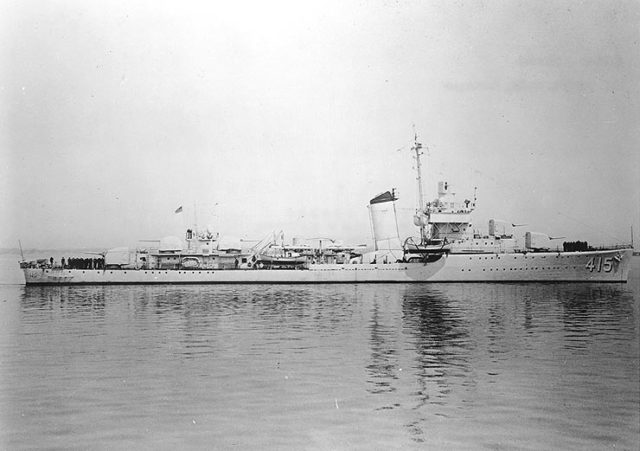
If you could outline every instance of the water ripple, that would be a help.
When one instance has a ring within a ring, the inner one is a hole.
[[[528,448],[632,448],[637,444],[640,394],[638,296],[634,286],[575,284],[383,284],[379,285],[209,286],[2,287],[0,353],[3,383],[0,388],[4,430],[0,433],[5,448],[84,448],[202,446],[293,449],[308,448],[387,448]]]

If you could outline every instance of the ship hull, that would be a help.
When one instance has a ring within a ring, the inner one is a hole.
[[[248,269],[202,270],[193,269],[171,270],[146,269],[132,270],[111,270],[24,268],[25,281],[27,285],[79,285],[130,284],[220,284],[236,283],[279,284],[349,283],[478,282],[627,282],[632,249],[580,252],[546,252],[490,254],[446,254],[434,262],[418,263],[364,264],[325,264],[311,265],[306,269]]]

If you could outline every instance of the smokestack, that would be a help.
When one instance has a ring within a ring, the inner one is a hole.
[[[373,229],[375,248],[376,251],[381,250],[402,251],[402,247],[399,235],[395,205],[397,198],[395,189],[382,193],[370,200],[369,207]]]

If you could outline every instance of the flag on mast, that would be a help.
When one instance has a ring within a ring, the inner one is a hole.
[[[174,213],[177,214],[182,212],[183,211],[183,207],[181,206],[179,206],[175,211]]]

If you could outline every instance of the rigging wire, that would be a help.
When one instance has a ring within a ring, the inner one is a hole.
[[[624,242],[625,240],[606,231],[601,228],[594,227],[594,226],[568,214],[567,213],[557,209],[553,209],[552,213],[570,220],[577,224],[586,228],[593,232],[602,235],[606,235],[607,238],[615,240],[619,242]],[[508,186],[500,181],[496,178],[477,169],[472,169],[473,174],[492,182],[500,189],[506,190],[505,193],[514,186],[521,184],[521,181],[516,180],[507,173],[505,174],[501,174],[501,177],[507,178],[511,178],[512,182]]]

